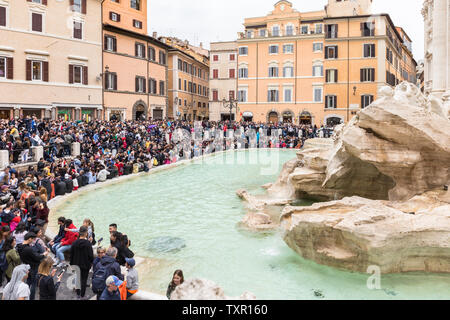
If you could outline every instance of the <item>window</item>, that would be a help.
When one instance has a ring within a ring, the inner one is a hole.
[[[322,102],[322,93],[323,89],[321,87],[317,87],[315,88],[314,89],[314,102]]]
[[[363,49],[364,53],[364,57],[375,57],[375,44],[364,44],[364,48]]]
[[[313,43],[313,52],[319,52],[323,51],[323,43]]]
[[[278,67],[269,67],[269,69],[268,76],[271,77],[278,77]]]
[[[287,25],[286,28],[286,36],[292,36],[293,34],[293,25]]]
[[[280,32],[279,26],[273,26],[272,29],[272,36],[274,36],[278,37],[280,34],[279,30]]]
[[[291,66],[285,66],[283,69],[283,77],[291,77],[295,76],[293,74],[293,67]]]
[[[292,88],[285,88],[284,91],[284,101],[287,102],[292,102]]]
[[[184,80],[184,91],[187,91],[187,80]]]
[[[283,53],[293,53],[294,51],[294,45],[290,44],[285,44],[287,45],[283,45]]]
[[[135,46],[135,56],[141,58],[145,58],[145,45],[140,43],[136,43]]]
[[[247,31],[247,38],[252,38],[253,36],[253,32],[251,31]]]
[[[186,108],[187,104],[187,100],[184,100],[184,105]]]
[[[218,79],[219,77],[218,72],[220,71],[217,69],[213,69],[213,79]]]
[[[40,61],[32,61],[32,80],[35,81],[41,81],[43,77],[42,76],[42,62]]]
[[[234,100],[235,98],[235,91],[234,90],[230,90],[229,93],[229,98]]]
[[[82,39],[82,28],[83,24],[80,22],[74,21],[73,24],[73,38],[78,39]]]
[[[201,78],[202,78],[202,71],[199,67],[198,72],[198,77]]]
[[[193,83],[192,85],[192,89],[191,93],[196,93],[197,91],[197,84]]]
[[[229,78],[233,79],[234,77],[235,79],[235,69],[229,69]]]
[[[325,59],[334,59],[338,58],[338,46],[326,46],[325,49]]]
[[[314,67],[313,65],[313,69],[312,76],[315,77],[322,77],[323,75],[323,65],[315,65]]]
[[[146,78],[137,76],[135,80],[136,85],[135,92],[142,93],[146,92],[145,83],[145,79]]]
[[[316,34],[320,34],[323,33],[323,29],[322,24],[316,24],[315,27],[315,32]]]
[[[217,101],[219,100],[218,97],[218,91],[216,90],[212,90],[213,101]]]
[[[157,94],[157,81],[154,79],[150,78],[149,81],[149,91],[147,91],[151,94],[157,95],[155,94]]]
[[[164,81],[160,81],[159,84],[160,95],[163,96],[167,95],[166,94],[165,89],[165,83]]]
[[[308,25],[302,25],[301,28],[301,34],[308,34]]]
[[[133,25],[135,28],[142,29],[142,22],[137,20],[133,19]]]
[[[230,54],[230,61],[235,61],[235,54]]]
[[[103,49],[110,51],[116,52],[117,48],[116,47],[116,38],[109,36],[105,36],[105,42],[104,44],[105,48]]]
[[[0,6],[0,26],[6,26],[6,8]]]
[[[361,98],[361,108],[365,108],[369,106],[373,101],[374,97],[373,95],[362,95]]]
[[[6,58],[2,57],[0,57],[0,78],[6,78],[7,66]]]
[[[266,37],[266,29],[263,29],[259,30],[259,36],[262,37]]]
[[[73,68],[73,83],[77,84],[81,84],[82,83],[83,71],[83,67],[78,65],[74,65]]]
[[[333,95],[327,95],[325,101],[325,108],[337,108],[337,96]]]
[[[374,36],[375,27],[375,23],[373,22],[364,22],[362,23],[361,24],[361,35],[364,37],[370,36]]]
[[[269,48],[269,54],[278,54],[278,45],[270,45]]]
[[[130,3],[131,8],[138,10],[140,10],[140,0],[131,0]]]
[[[338,25],[336,24],[328,24],[330,25],[326,25],[325,32],[326,30],[326,38],[338,38]]]
[[[114,13],[115,12],[110,12],[110,20],[117,22],[120,22],[120,14]]]
[[[239,90],[238,93],[238,102],[247,102],[247,91],[245,90]]]
[[[276,89],[269,89],[268,92],[268,102],[277,102],[279,101],[278,96],[278,90]]]
[[[326,70],[326,82],[329,83],[337,83],[338,81],[338,70],[330,69],[331,70]]]
[[[178,80],[178,90],[182,90],[182,80],[180,77]]]
[[[81,14],[82,8],[82,0],[73,0],[73,4],[72,11],[76,12],[80,12]]]
[[[248,55],[248,47],[240,47],[239,50],[239,55]]]
[[[166,65],[166,56],[165,52],[161,51],[159,51],[159,63],[163,65]]]
[[[156,51],[153,47],[149,47],[148,50],[149,52],[148,57],[149,55],[149,60],[152,61],[156,61]],[[180,64],[181,60],[178,60],[179,64],[179,70],[181,70],[180,68]],[[182,65],[181,66],[182,68]]]
[[[375,69],[373,68],[364,68],[360,70],[361,75],[360,80],[362,82],[371,82],[375,81]]]
[[[41,14],[36,13],[32,13],[32,31],[41,32],[42,32],[42,27],[43,15]]]
[[[113,73],[108,73],[106,74],[105,83],[105,89],[108,90],[117,90],[117,74]]]
[[[219,56],[217,55],[213,55],[213,61],[219,61]]]
[[[248,78],[248,69],[246,68],[239,68],[239,78]]]
[[[386,48],[386,58],[392,65],[393,61],[393,52],[388,48]]]

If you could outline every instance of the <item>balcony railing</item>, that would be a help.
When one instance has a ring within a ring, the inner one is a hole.
[[[315,30],[311,30],[306,33],[297,32],[297,33],[293,32],[288,34],[289,33],[284,33],[280,31],[277,35],[275,35],[271,32],[270,31],[266,32],[264,36],[260,35],[259,33],[255,34],[252,34],[250,37],[247,33],[243,32],[239,32],[238,35],[238,39],[249,39],[266,38],[277,37],[275,38],[283,37],[302,36],[318,34],[324,34],[324,32],[318,33],[315,32]],[[337,32],[336,35],[334,38],[337,38]]]

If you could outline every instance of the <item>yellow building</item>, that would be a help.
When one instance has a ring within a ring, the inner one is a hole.
[[[371,0],[342,1],[330,0],[325,10],[303,13],[297,12],[289,1],[278,1],[269,16],[245,19],[245,32],[240,33],[237,41],[238,51],[238,98],[239,102],[238,119],[257,121],[308,123],[319,125],[346,122],[359,110],[369,105],[376,97],[378,89],[386,84],[394,85],[404,80],[415,82],[415,71],[416,65],[411,52],[411,41],[402,28],[395,27],[388,14],[370,15]]]
[[[160,37],[159,40],[171,47],[168,51],[169,57],[168,62],[169,104],[168,119],[199,120],[209,120],[209,57],[206,55],[207,51],[201,47],[195,47],[186,42],[176,38],[166,37]]]

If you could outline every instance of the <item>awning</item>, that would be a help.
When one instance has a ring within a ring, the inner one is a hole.
[[[253,113],[251,112],[244,112],[243,115],[243,117],[253,117]]]

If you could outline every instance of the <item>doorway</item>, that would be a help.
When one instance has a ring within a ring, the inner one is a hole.
[[[135,109],[134,121],[135,120],[145,120],[145,108],[144,106],[140,104]]]
[[[278,123],[278,113],[276,112],[270,112],[268,116],[268,118],[269,122],[273,123],[275,123],[273,124]]]

